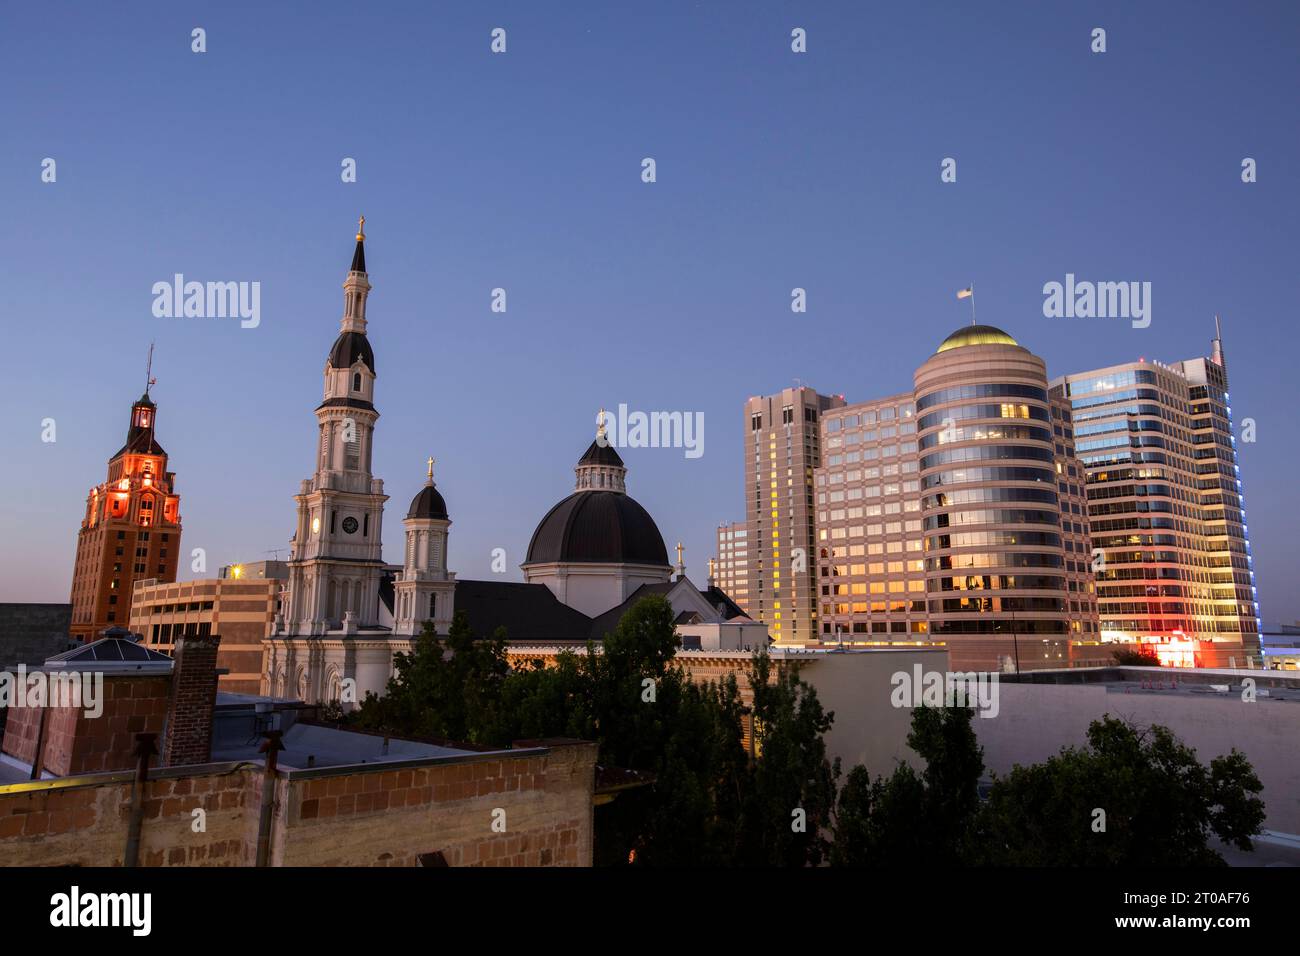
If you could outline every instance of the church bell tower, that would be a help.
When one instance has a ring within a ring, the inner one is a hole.
[[[318,635],[333,631],[348,633],[376,626],[380,620],[379,593],[384,570],[381,554],[381,526],[384,501],[383,482],[371,475],[373,432],[379,414],[374,405],[375,357],[367,335],[366,303],[371,286],[366,273],[363,216],[359,224],[351,267],[344,282],[345,306],[340,332],[329,353],[324,367],[324,400],[315,410],[317,421],[316,463],[313,477],[303,481],[296,497],[297,513],[284,615],[284,634]]]

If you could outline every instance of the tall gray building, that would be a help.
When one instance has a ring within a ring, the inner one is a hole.
[[[1229,397],[1226,365],[1217,320],[1211,355],[1167,364],[1144,360],[1068,375],[1052,381],[1053,394],[1072,404],[1078,452],[1087,473],[1087,497],[1098,569],[1096,573],[1101,631],[1106,639],[1151,641],[1167,663],[1189,666],[1225,666],[1259,654],[1259,613]]]

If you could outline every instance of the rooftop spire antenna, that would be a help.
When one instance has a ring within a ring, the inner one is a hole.
[[[1221,367],[1224,367],[1224,356],[1221,335],[1220,317],[1218,313],[1215,314],[1215,336],[1212,342],[1212,351],[1211,360]]]
[[[148,355],[146,377],[146,384],[145,393],[147,397],[149,390],[153,384],[156,384],[156,380],[151,376],[152,358],[154,350],[154,343],[151,342]]]

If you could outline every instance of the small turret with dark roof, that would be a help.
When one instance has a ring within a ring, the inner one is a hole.
[[[156,404],[152,402],[147,391],[133,404],[126,443],[113,457],[116,458],[128,453],[139,454],[164,455],[164,451],[155,439]]]
[[[341,323],[341,331],[331,347],[328,359],[329,365],[337,369],[351,368],[358,360],[363,363],[373,376],[376,370],[373,349],[366,335],[365,305],[370,286],[367,278],[364,251],[364,215],[359,220],[355,251],[348,277],[344,284],[345,294],[345,314]]]
[[[553,563],[604,563],[644,565],[668,569],[667,552],[655,522],[642,506],[626,493],[626,467],[606,435],[604,409],[598,416],[597,437],[576,466],[577,481],[575,491],[552,508],[538,525],[530,542],[524,566]]]
[[[625,478],[627,470],[622,459],[610,442],[606,433],[604,408],[599,412],[596,438],[586,450],[575,467],[576,480],[575,491],[603,490],[625,493]]]
[[[435,486],[432,474],[433,470],[434,458],[428,458],[428,475],[426,483],[413,499],[406,517],[418,519],[438,519],[445,520],[449,517],[444,498]]]

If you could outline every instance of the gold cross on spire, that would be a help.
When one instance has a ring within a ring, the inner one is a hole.
[[[364,226],[365,218],[363,214],[359,218],[358,232],[356,236],[357,241],[362,241],[365,239],[364,230]]]
[[[598,415],[598,423],[597,436],[600,437],[604,436],[606,432],[605,421],[605,411],[602,405]]]
[[[427,460],[427,475],[429,480],[432,480],[433,476],[433,468],[435,460],[431,455]]]

